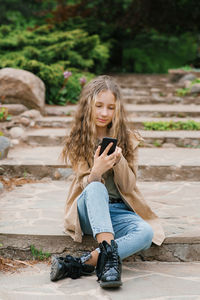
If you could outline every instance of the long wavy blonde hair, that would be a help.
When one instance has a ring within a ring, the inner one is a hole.
[[[93,166],[94,153],[97,146],[97,133],[93,115],[94,115],[95,99],[98,94],[103,91],[111,91],[115,97],[116,105],[114,115],[111,123],[107,126],[109,131],[109,136],[118,139],[117,145],[122,148],[122,153],[130,165],[132,165],[133,159],[133,146],[131,140],[130,131],[127,126],[127,121],[125,112],[119,87],[111,76],[103,75],[95,78],[83,87],[80,97],[78,106],[70,134],[65,138],[63,151],[62,152],[62,157],[65,162],[71,161],[72,167],[76,167],[78,162],[84,160],[88,162],[89,168]]]

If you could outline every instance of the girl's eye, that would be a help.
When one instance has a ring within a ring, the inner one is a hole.
[[[109,107],[110,110],[114,110],[116,108],[112,107]]]

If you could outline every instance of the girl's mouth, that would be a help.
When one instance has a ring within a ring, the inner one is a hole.
[[[108,121],[103,119],[102,119],[98,119],[99,122],[103,122],[104,123]]]

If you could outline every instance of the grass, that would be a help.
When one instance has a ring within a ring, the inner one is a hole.
[[[37,248],[36,249],[34,245],[31,245],[30,248],[32,254],[35,259],[40,260],[44,260],[48,259],[51,255],[51,254],[47,252],[44,252],[40,249],[39,251]]]
[[[145,130],[161,131],[180,130],[200,130],[200,122],[198,122],[191,120],[187,120],[189,121],[180,121],[176,122],[172,121],[166,122],[162,121],[156,122],[145,122],[143,123],[144,129]]]

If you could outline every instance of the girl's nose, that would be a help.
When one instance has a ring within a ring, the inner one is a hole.
[[[107,108],[103,108],[102,111],[102,115],[105,116],[109,113],[108,112]]]

